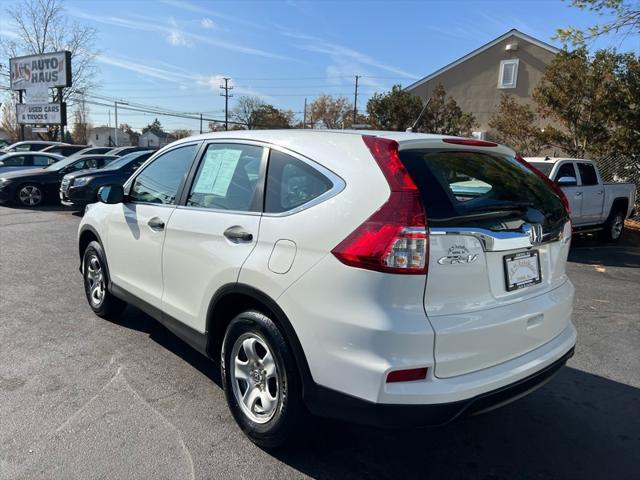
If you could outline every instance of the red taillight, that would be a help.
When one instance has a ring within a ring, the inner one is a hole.
[[[386,383],[404,382],[422,380],[426,378],[427,372],[427,368],[414,368],[416,369],[398,370],[390,372],[387,376]]]
[[[441,141],[446,143],[460,145],[468,146],[487,147],[494,147],[499,146],[495,143],[477,139],[457,138],[446,138]]]
[[[396,141],[370,136],[363,136],[364,141],[386,178],[391,190],[390,196],[384,205],[332,250],[333,255],[346,265],[382,272],[412,274],[426,274],[428,265],[428,237],[426,227],[426,216],[418,189],[400,159],[398,153],[398,145]]]
[[[568,200],[566,196],[559,186],[554,182],[547,176],[524,159],[520,154],[516,154],[516,160],[520,163],[527,168],[531,170],[542,178],[551,188],[559,197],[567,212],[567,215],[571,213],[570,205]]]

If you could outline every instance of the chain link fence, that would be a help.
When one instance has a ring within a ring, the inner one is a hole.
[[[596,161],[599,171],[605,182],[629,182],[636,185],[636,212],[633,218],[636,221],[640,221],[640,201],[637,190],[640,183],[640,159],[634,159],[620,155],[610,155],[603,157],[597,158]]]

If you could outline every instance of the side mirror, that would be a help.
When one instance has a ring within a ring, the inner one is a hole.
[[[106,185],[99,188],[98,193],[98,200],[103,203],[108,204],[115,204],[122,203],[125,197],[124,193],[123,186],[114,184],[115,185]]]
[[[577,184],[577,179],[574,177],[565,176],[560,178],[556,181],[557,185],[561,187],[565,187],[576,186]]]

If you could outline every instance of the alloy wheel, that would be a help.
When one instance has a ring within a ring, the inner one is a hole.
[[[266,341],[256,333],[250,332],[239,336],[233,346],[230,358],[230,369],[232,389],[236,400],[244,414],[253,422],[263,424],[273,418],[279,403],[281,381],[274,357]]]
[[[612,239],[616,240],[617,239],[621,236],[624,224],[624,220],[622,216],[623,215],[617,214],[614,219],[612,223],[611,231],[611,235]]]
[[[26,185],[19,190],[18,195],[19,200],[22,205],[29,206],[35,206],[41,203],[42,199],[42,193],[39,187],[32,185]]]
[[[105,288],[104,277],[100,261],[96,254],[92,254],[88,259],[86,269],[87,287],[91,303],[95,306],[99,306],[103,302],[105,294]]]

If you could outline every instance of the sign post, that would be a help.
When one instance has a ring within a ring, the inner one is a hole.
[[[10,71],[10,89],[19,92],[19,103],[16,107],[16,115],[21,128],[21,140],[24,140],[24,125],[59,125],[60,131],[60,140],[64,140],[64,128],[67,122],[66,113],[66,106],[63,101],[63,89],[72,85],[71,55],[69,51],[56,52],[12,58],[9,63]],[[54,102],[50,102],[50,89],[56,89],[57,95],[54,95]],[[26,92],[26,103],[22,101]]]

